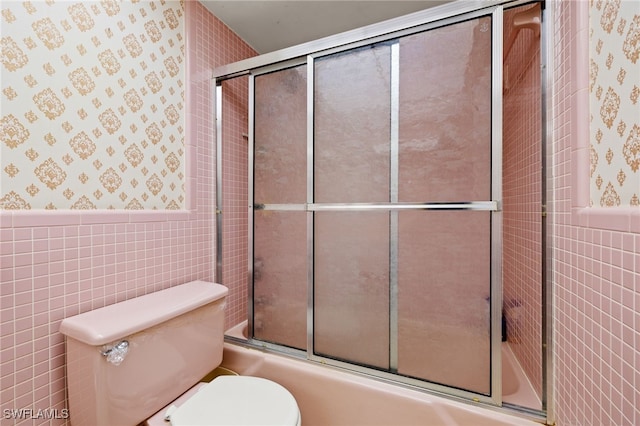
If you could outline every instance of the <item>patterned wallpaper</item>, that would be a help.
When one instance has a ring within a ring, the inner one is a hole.
[[[591,124],[590,131],[590,145],[591,205],[603,207],[632,206],[640,206],[640,2],[636,0],[590,0],[590,79],[589,83]]]
[[[0,209],[183,209],[185,204],[184,89],[184,4],[178,0],[131,1],[2,1],[0,26],[2,49],[0,131]]]

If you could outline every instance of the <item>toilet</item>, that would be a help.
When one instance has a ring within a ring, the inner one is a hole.
[[[208,382],[200,381],[222,363],[224,337],[224,307],[228,289],[222,285],[200,281],[194,281],[63,319],[59,329],[66,339],[66,363],[70,421],[72,425],[134,426],[139,424],[176,426],[210,425],[276,425],[299,426],[301,422],[300,412],[293,394],[277,383],[260,377],[225,375],[219,376]]]

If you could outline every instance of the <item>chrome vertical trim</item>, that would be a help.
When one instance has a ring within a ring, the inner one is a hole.
[[[399,90],[400,82],[399,78],[400,68],[400,46],[399,41],[395,41],[391,46],[390,90],[390,152],[391,156],[390,161],[390,203],[398,203],[399,199],[398,190],[399,192],[399,139]]]
[[[541,95],[542,158],[543,164],[541,182],[542,203],[545,209],[542,219],[542,301],[543,305],[542,320],[542,357],[543,379],[542,409],[546,414],[547,424],[555,424],[554,390],[553,381],[554,374],[553,337],[553,303],[554,299],[551,285],[554,273],[553,252],[553,232],[554,228],[553,213],[553,198],[554,188],[553,181],[554,159],[552,146],[553,142],[553,104],[554,36],[555,2],[544,2],[541,9],[541,36],[540,40],[541,54]]]
[[[491,399],[494,405],[502,406],[502,358],[501,354],[502,312],[502,209],[491,212]],[[503,135],[502,126],[503,104],[503,7],[497,7],[492,14],[492,99],[491,122],[491,139],[492,199],[500,205],[502,198],[502,143]]]
[[[399,111],[399,73],[400,69],[399,56],[399,41],[395,41],[391,46],[390,91],[390,184],[390,203],[398,203],[399,193]],[[397,372],[398,366],[398,215],[399,211],[390,211],[389,274],[389,332],[389,367],[392,372]]]
[[[312,56],[308,56],[307,59],[307,204],[312,204],[314,201],[314,87],[315,61]],[[307,218],[307,306],[307,356],[312,357],[314,353],[313,337],[314,329],[314,316],[313,312],[314,306],[314,212],[309,210],[306,212]]]
[[[253,207],[254,201],[254,156],[255,116],[254,112],[255,104],[255,75],[249,75],[248,80],[248,165],[247,169],[248,175],[248,208],[247,219],[248,223],[247,228],[248,243],[247,288],[248,292],[247,303],[247,318],[248,322],[247,333],[247,338],[252,340],[254,333],[254,284],[253,280],[254,266],[254,211]]]
[[[315,58],[312,56],[307,56],[307,97],[306,101],[307,107],[307,183],[306,201],[308,205],[314,203],[314,117],[315,113],[314,108],[314,92],[315,84],[314,80],[315,76]]]
[[[223,240],[223,218],[222,214],[223,208],[223,198],[222,163],[222,98],[223,94],[221,82],[216,82],[215,91],[216,149],[216,207],[215,211],[216,219],[216,262],[215,281],[219,283],[223,284],[223,252],[222,248]]]

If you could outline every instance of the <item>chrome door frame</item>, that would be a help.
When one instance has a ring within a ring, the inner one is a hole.
[[[313,229],[313,212],[325,210],[370,210],[385,209],[392,212],[407,209],[450,209],[491,210],[491,275],[491,396],[487,397],[475,393],[400,376],[313,355],[313,261],[309,262],[308,276],[309,288],[307,319],[308,329],[306,358],[312,360],[343,367],[355,372],[370,375],[373,370],[379,378],[409,386],[429,390],[445,396],[497,406],[502,406],[501,350],[502,282],[502,214],[501,210],[502,184],[502,70],[503,6],[513,7],[531,2],[531,0],[475,0],[467,2],[455,2],[369,26],[216,68],[213,73],[217,88],[221,88],[222,81],[241,76],[249,76],[249,104],[253,105],[253,88],[255,76],[301,64],[307,64],[307,127],[308,151],[307,158],[307,204],[292,206],[267,205],[259,207],[270,210],[302,210],[307,212],[308,231]],[[423,204],[415,205],[411,203],[391,206],[358,204],[342,205],[330,205],[313,203],[313,89],[313,62],[316,58],[366,45],[436,28],[468,19],[492,15],[492,198],[491,205],[476,206]],[[252,288],[253,266],[253,183],[253,114],[250,106],[249,151],[249,228],[249,281]],[[222,206],[221,165],[221,110],[216,108],[218,123],[218,205]],[[250,338],[250,343],[300,356],[300,351],[258,341]],[[309,258],[313,260],[313,241],[312,232],[308,232],[307,243]],[[219,236],[217,254],[220,259],[222,244]],[[222,96],[222,90],[216,90],[217,98]],[[392,291],[390,303],[394,303]],[[218,229],[222,230],[220,219]],[[217,105],[223,104],[218,98]]]

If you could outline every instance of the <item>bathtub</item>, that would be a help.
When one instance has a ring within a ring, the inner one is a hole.
[[[407,425],[471,425],[475,426],[522,425],[539,426],[539,423],[504,413],[451,400],[415,390],[376,380],[337,369],[243,346],[229,342],[225,342],[222,366],[243,375],[262,377],[278,382],[287,388],[297,400],[305,426],[321,425],[344,426],[365,425],[370,426]],[[239,338],[237,330],[230,334]]]
[[[502,342],[502,380],[503,402],[536,410],[541,410],[542,406],[541,401],[516,358],[507,342]]]

